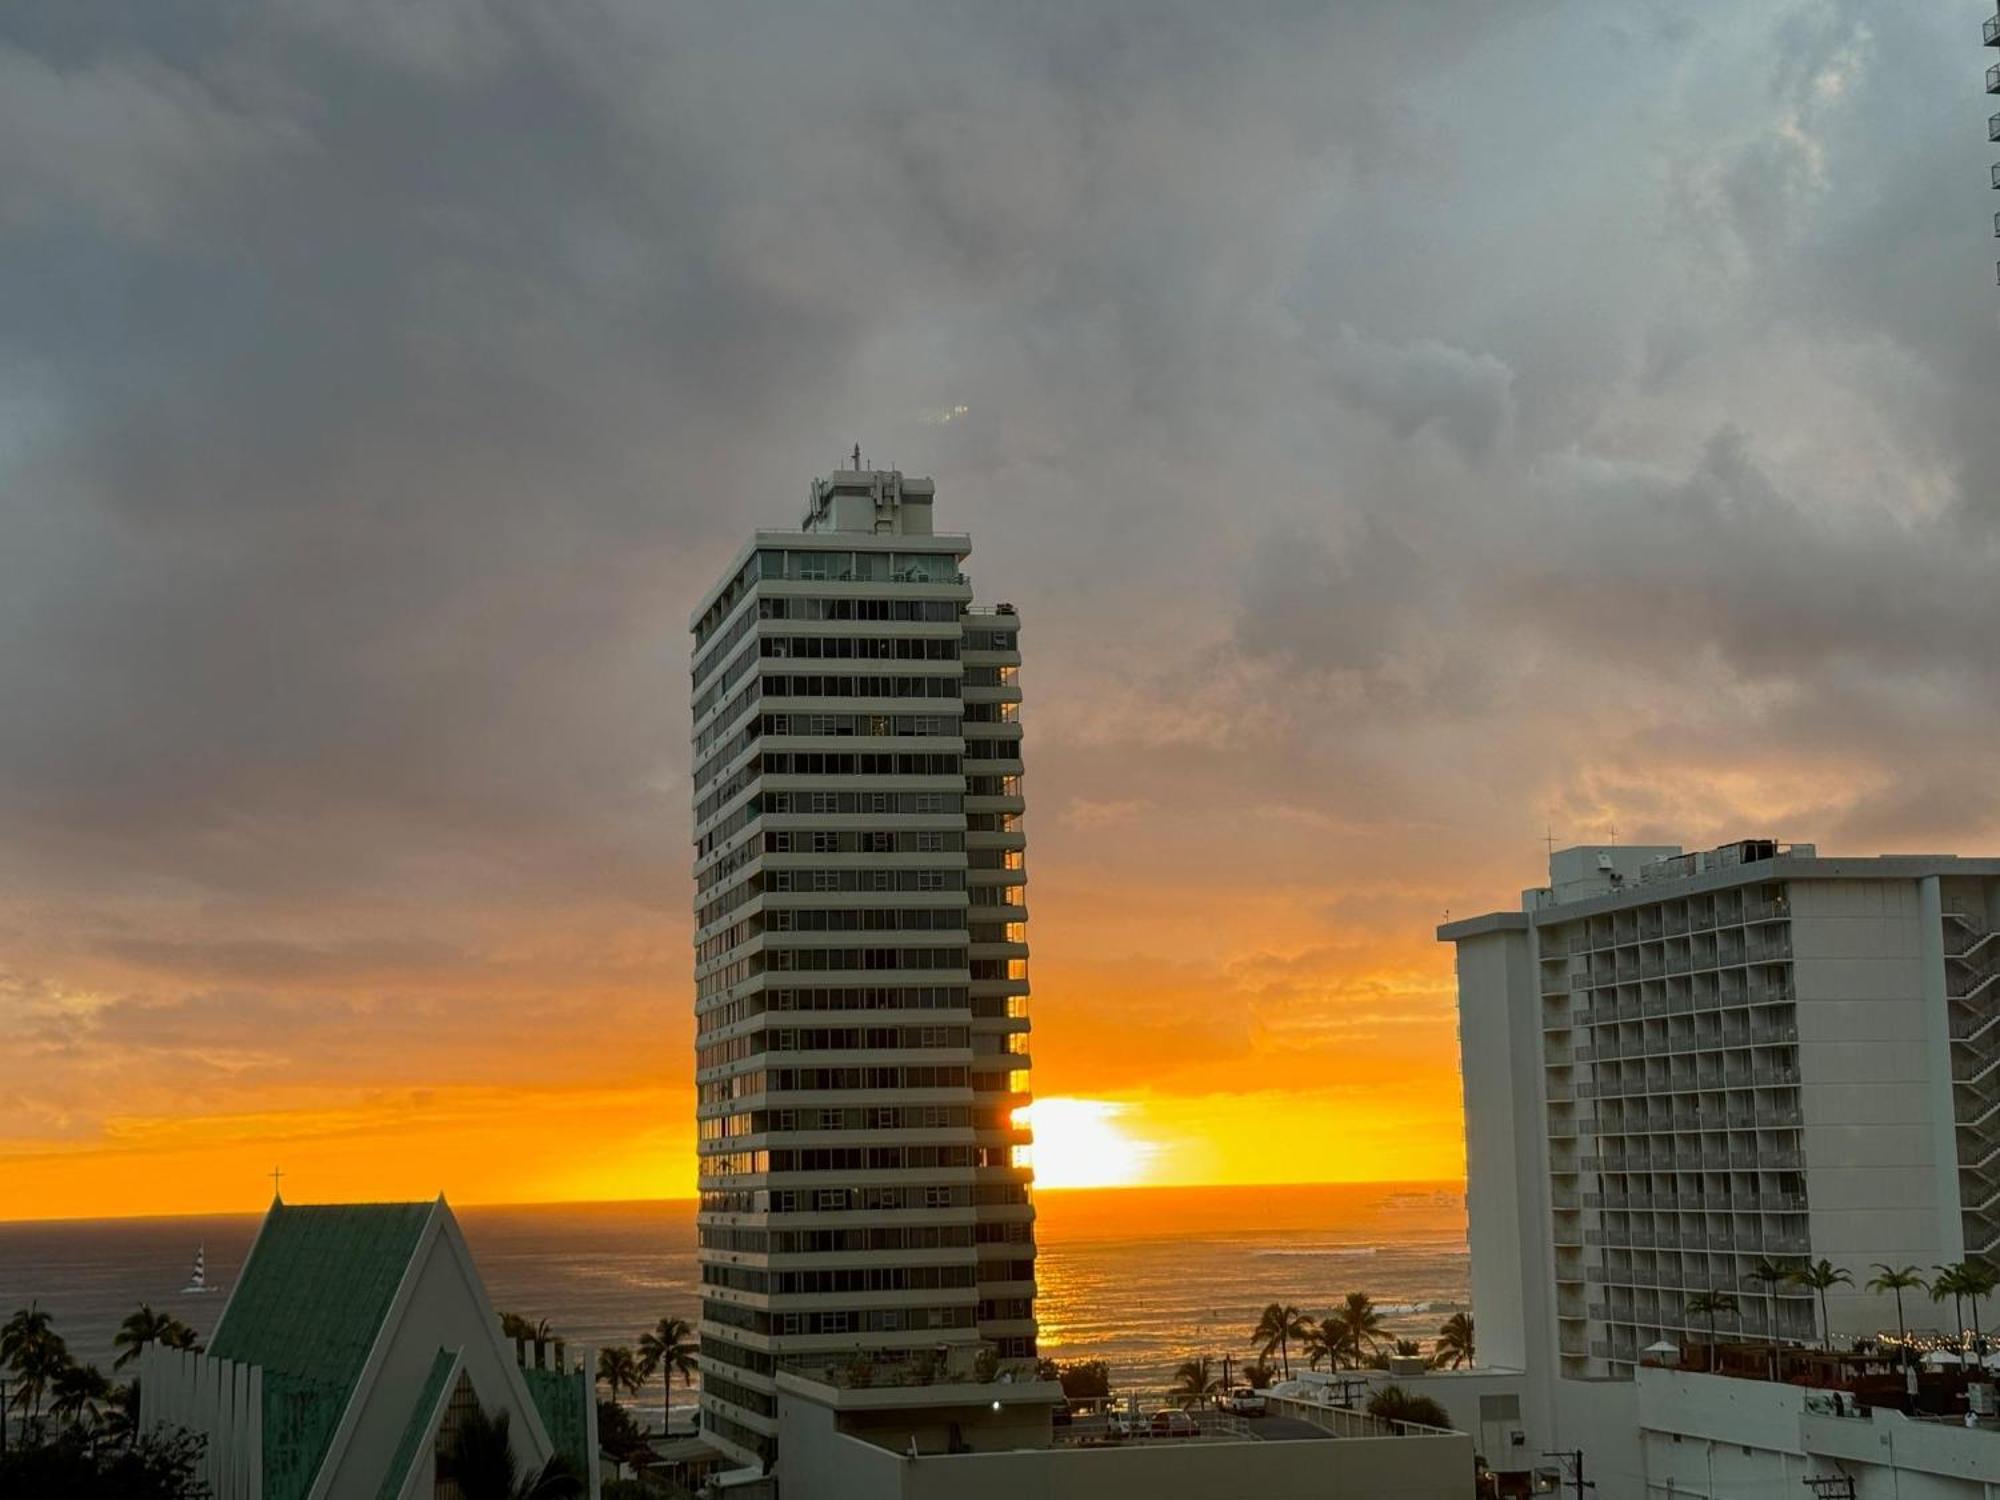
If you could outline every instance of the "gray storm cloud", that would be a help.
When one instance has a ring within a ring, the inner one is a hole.
[[[232,1075],[271,1076],[377,996],[446,997],[439,966],[502,973],[499,1029],[573,985],[613,987],[641,1018],[681,991],[686,903],[685,611],[749,526],[789,522],[808,478],[849,446],[937,477],[948,521],[974,531],[980,586],[1025,610],[1041,952],[1062,952],[1061,891],[1170,867],[1340,890],[1363,862],[1439,899],[1505,899],[1553,808],[1585,832],[1629,795],[1621,830],[1700,834],[1715,815],[1701,778],[1810,764],[1729,810],[1813,818],[1777,834],[1992,846],[2000,807],[1948,791],[1993,775],[2000,371],[1973,15],[1946,3],[1247,5],[680,7],[636,3],[156,4],[16,8],[0,27],[0,884],[0,1012],[49,1040],[41,1063],[0,1083],[72,1134],[108,1067],[49,1064],[119,1030],[65,994],[115,996],[136,1045],[231,1016]],[[1188,807],[1186,818],[1057,819],[1061,807]],[[389,1069],[436,1073],[416,1028]]]

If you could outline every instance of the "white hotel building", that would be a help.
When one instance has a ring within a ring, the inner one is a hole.
[[[970,539],[932,530],[933,482],[858,466],[814,483],[801,529],[756,532],[692,613],[702,1369],[704,1434],[742,1461],[770,1458],[777,1429],[778,1369],[943,1362],[985,1347],[1004,1360],[1035,1355],[1034,1246],[1026,1131],[1013,1114],[1030,1100],[1017,626],[1011,605],[977,608],[963,567]]]
[[[1834,1341],[1896,1326],[1889,1299],[1864,1290],[1876,1262],[1924,1268],[2000,1252],[2000,861],[1934,856],[1819,858],[1813,848],[1752,840],[1693,855],[1674,847],[1581,847],[1552,854],[1549,885],[1524,892],[1520,909],[1448,923],[1437,934],[1457,947],[1473,1291],[1481,1365],[1522,1371],[1524,1447],[1597,1450],[1602,1494],[1778,1494],[1764,1484],[1859,1472],[1817,1456],[1797,1389],[1643,1368],[1649,1346],[1706,1340],[1708,1321],[1688,1301],[1712,1290],[1738,1299],[1716,1322],[1720,1336],[1810,1342],[1820,1336],[1813,1293],[1751,1278],[1756,1262],[1828,1259],[1854,1277],[1827,1297]],[[1855,1441],[1882,1464],[1892,1418],[1906,1423],[1903,1449],[1935,1457],[1942,1488],[1910,1488],[1921,1475],[1890,1473],[1904,1494],[1979,1495],[2000,1475],[2000,1432],[1940,1430],[1877,1410],[1882,1434]],[[1727,1483],[1690,1478],[1683,1442],[1722,1443]],[[1919,1292],[1911,1306],[1911,1326],[1932,1326],[1938,1314]],[[1777,1424],[1744,1415],[1778,1400]],[[1932,1448],[1967,1441],[1977,1447],[1937,1458]]]

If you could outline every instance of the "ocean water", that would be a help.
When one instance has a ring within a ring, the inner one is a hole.
[[[1264,1304],[1286,1300],[1317,1316],[1355,1289],[1371,1294],[1398,1335],[1427,1339],[1469,1296],[1463,1201],[1456,1184],[1043,1191],[1037,1195],[1042,1348],[1057,1359],[1106,1358],[1122,1388],[1165,1388],[1177,1363],[1196,1354],[1250,1356],[1249,1331]],[[455,1210],[496,1309],[545,1319],[572,1344],[630,1344],[660,1316],[697,1316],[693,1204],[669,1202],[462,1208]],[[76,1356],[110,1369],[116,1326],[141,1300],[175,1313],[204,1334],[212,1330],[256,1230],[257,1215],[0,1225],[0,1318],[32,1299],[47,1309]],[[197,1247],[205,1247],[208,1280],[224,1290],[207,1295],[183,1294]],[[658,1376],[636,1402],[657,1410],[662,1393]]]

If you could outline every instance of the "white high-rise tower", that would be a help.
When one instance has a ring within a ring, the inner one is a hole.
[[[1757,1494],[1795,1486],[1801,1427],[1782,1407],[1731,1430],[1730,1454],[1772,1449],[1757,1480],[1722,1471],[1692,1492],[1667,1459],[1680,1438],[1711,1430],[1692,1412],[1734,1410],[1720,1380],[1702,1397],[1632,1406],[1632,1383],[1664,1363],[1711,1369],[1709,1345],[1745,1344],[1754,1373],[1768,1345],[1844,1347],[1900,1327],[1893,1299],[1868,1284],[1881,1268],[2000,1262],[2000,861],[1939,855],[1821,858],[1813,847],[1753,838],[1690,854],[1675,846],[1592,846],[1552,851],[1548,885],[1523,892],[1521,907],[1450,922],[1437,933],[1456,947],[1465,1100],[1472,1288],[1481,1364],[1522,1371],[1528,1452],[1590,1447],[1607,1473],[1602,1494],[1636,1494],[1639,1427],[1667,1434],[1644,1461],[1672,1493]],[[1823,1260],[1847,1277],[1821,1294],[1784,1274]],[[1909,1309],[1912,1331],[1957,1312],[1926,1301]]]
[[[1017,631],[1012,605],[976,609],[963,567],[970,539],[932,531],[933,482],[858,466],[814,483],[801,530],[757,531],[692,615],[701,1338],[705,1436],[742,1459],[769,1458],[776,1430],[776,1371],[963,1360],[982,1345],[1004,1360],[1035,1354],[1034,1247],[1026,1130],[1013,1114],[1030,1101]]]

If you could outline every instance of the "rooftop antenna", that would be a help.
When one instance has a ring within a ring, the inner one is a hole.
[[[862,469],[862,456],[858,441],[854,446],[852,452],[852,466],[854,470],[858,472]]]
[[[1549,857],[1552,861],[1555,841],[1553,837],[1552,825],[1545,824],[1545,836],[1544,840]]]

